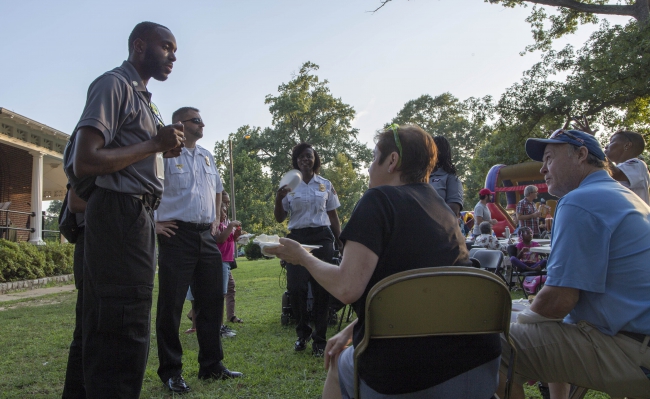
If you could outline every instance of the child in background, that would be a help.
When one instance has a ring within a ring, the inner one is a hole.
[[[226,308],[227,320],[240,323],[244,322],[235,315],[235,284],[231,272],[231,265],[235,258],[234,254],[237,240],[242,233],[241,228],[241,223],[235,220],[230,222],[227,218],[227,205],[225,200],[227,193],[223,193],[224,200],[221,207],[220,222],[216,238],[218,248],[222,254],[223,266],[223,280],[224,284],[223,289],[224,296],[226,296]],[[222,334],[230,332],[235,333],[228,327],[222,324]],[[227,203],[230,202],[228,197]]]
[[[530,248],[535,247],[540,247],[539,243],[532,241],[532,230],[528,227],[520,227],[519,232],[519,241],[516,245],[517,251],[517,256],[512,256],[511,261],[512,265],[521,271],[538,271],[543,269],[546,265],[547,260],[545,259],[540,260],[539,254],[530,252]]]
[[[234,262],[235,256],[236,241],[242,233],[240,221],[229,221],[227,218],[227,207],[230,202],[228,194],[224,191],[222,194],[222,202],[220,212],[220,223],[215,238],[219,249],[222,255],[223,273],[223,294],[226,298],[227,319],[234,323],[243,323],[243,321],[235,315],[235,282],[232,276],[231,269],[231,264]],[[222,337],[232,337],[236,336],[236,332],[223,324],[222,319],[221,334]],[[196,327],[193,308],[187,316],[192,322],[192,327],[184,332],[187,334],[191,334],[196,332]],[[193,298],[190,287],[188,291],[186,299],[191,301],[193,306]]]
[[[496,250],[500,250],[505,251],[506,247],[505,245],[499,243],[497,238],[492,233],[492,226],[490,222],[484,221],[479,225],[480,235],[475,238],[474,246],[479,246],[483,247],[487,249]]]

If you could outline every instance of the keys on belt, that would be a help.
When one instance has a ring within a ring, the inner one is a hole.
[[[144,194],[140,195],[134,195],[132,196],[142,201],[145,206],[153,210],[157,209],[160,203],[160,198],[152,194]]]

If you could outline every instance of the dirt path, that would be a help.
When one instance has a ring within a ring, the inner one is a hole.
[[[66,285],[46,288],[40,288],[28,290],[17,292],[13,292],[5,294],[0,295],[0,303],[10,301],[33,298],[51,294],[66,292],[70,292],[75,290],[75,284],[70,284]],[[4,310],[4,307],[0,306],[0,310]],[[11,307],[15,307],[13,303]]]

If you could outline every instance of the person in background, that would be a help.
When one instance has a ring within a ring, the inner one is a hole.
[[[507,247],[503,244],[500,244],[496,236],[493,235],[492,226],[489,222],[485,221],[481,223],[479,227],[481,234],[475,239],[474,246],[479,246],[483,247],[487,249],[505,251]]]
[[[243,320],[236,316],[235,310],[236,308],[235,296],[236,292],[236,288],[235,281],[232,274],[232,269],[236,268],[237,248],[237,243],[241,234],[248,234],[244,231],[238,229],[234,242],[234,249],[233,262],[230,266],[225,302],[226,300],[226,310],[227,320],[232,323],[243,323]],[[225,190],[222,194],[222,203],[226,209],[226,215],[230,206],[230,198],[227,192]]]
[[[460,212],[463,208],[463,188],[462,183],[457,175],[456,169],[452,161],[452,152],[451,147],[447,139],[443,136],[437,136],[433,138],[438,151],[438,156],[436,165],[429,178],[429,183],[441,197],[444,201],[452,210],[457,217],[460,217]]]
[[[539,224],[539,219],[541,212],[537,210],[533,201],[538,197],[538,188],[533,185],[525,186],[524,193],[524,197],[518,203],[516,209],[516,216],[520,228],[525,227],[529,228],[532,232],[534,237],[538,237],[540,233]]]
[[[490,202],[493,194],[489,189],[484,188],[479,191],[479,201],[476,205],[474,209],[474,220],[473,237],[477,237],[481,234],[479,225],[484,221],[486,221],[493,225],[497,223],[497,219],[492,219],[490,211],[487,206],[487,203]]]
[[[241,222],[235,220],[231,221],[227,219],[227,207],[230,203],[229,195],[225,191],[221,194],[223,199],[220,215],[220,223],[215,237],[219,248],[222,254],[224,267],[223,274],[223,296],[227,299],[230,285],[232,280],[232,300],[226,303],[227,312],[229,321],[234,322],[238,319],[234,314],[235,303],[234,298],[234,280],[231,273],[231,265],[235,258],[236,241],[242,233],[241,226]],[[222,333],[227,333],[229,330],[232,331],[222,320],[222,325],[221,329]]]
[[[203,137],[204,124],[198,109],[191,107],[182,107],[173,113],[172,122],[183,124],[186,139],[185,146],[178,158],[164,160],[165,178],[164,182],[165,192],[155,216],[159,248],[158,272],[159,290],[156,320],[159,366],[157,372],[159,377],[168,390],[174,393],[185,393],[191,390],[182,376],[182,358],[183,350],[178,333],[185,298],[191,283],[194,299],[193,306],[198,345],[199,379],[214,379],[219,380],[242,377],[241,373],[228,370],[222,363],[224,356],[220,333],[220,324],[223,314],[223,286],[222,257],[214,237],[218,223],[223,187],[212,153],[196,143]]]
[[[340,231],[340,223],[336,209],[341,205],[332,183],[319,175],[321,161],[317,153],[309,143],[301,143],[292,148],[292,165],[294,169],[300,169],[303,179],[294,191],[286,185],[277,190],[274,213],[277,222],[281,223],[289,216],[289,237],[303,244],[322,245],[313,251],[314,256],[327,262],[331,262],[335,252],[335,243],[342,249],[342,244],[339,239]],[[326,334],[327,330],[329,294],[311,275],[308,270],[289,261],[286,266],[287,276],[287,284],[292,308],[296,313],[298,320],[296,331],[298,338],[294,345],[294,351],[302,351],[306,349],[306,343],[313,337],[312,354],[321,358],[326,345]],[[307,307],[308,284],[310,282],[314,301],[313,306],[315,332],[309,325],[309,314]]]
[[[519,241],[516,245],[517,251],[517,256],[512,256],[510,259],[512,265],[516,267],[520,271],[539,271],[546,267],[547,259],[540,259],[539,254],[530,252],[530,248],[535,247],[540,247],[539,243],[532,241],[533,236],[530,227],[520,227],[518,233],[519,237]]]
[[[569,394],[569,383],[603,392],[613,397],[650,398],[650,349],[650,271],[647,266],[650,255],[650,207],[632,192],[621,185],[608,174],[605,154],[594,136],[580,131],[559,129],[547,139],[530,138],[526,143],[526,152],[532,160],[543,162],[540,172],[544,175],[549,193],[559,198],[556,210],[552,238],[552,248],[547,265],[547,280],[528,309],[519,313],[516,323],[511,324],[510,335],[517,350],[512,398],[525,398],[521,383],[530,380],[548,382],[552,399],[567,399]],[[505,345],[501,372],[506,371],[509,348]]]
[[[374,158],[369,170],[369,187],[355,208],[341,236],[346,245],[341,265],[337,266],[321,261],[308,253],[296,242],[287,238],[280,238],[281,246],[267,251],[293,264],[304,266],[330,292],[344,303],[351,303],[359,318],[327,342],[325,365],[328,372],[323,392],[323,399],[354,397],[354,351],[364,337],[366,298],[371,288],[382,279],[403,271],[428,267],[455,265],[470,265],[467,249],[453,213],[428,183],[429,175],[435,164],[436,148],[431,137],[418,126],[393,126],[378,133],[375,138]],[[362,398],[488,398],[496,391],[500,349],[499,334],[422,337],[372,341],[358,363]],[[418,237],[427,237],[431,245],[419,245]]]
[[[631,190],[639,196],[646,204],[650,204],[649,192],[650,176],[647,165],[641,160],[637,158],[645,149],[645,141],[642,135],[638,133],[629,131],[618,131],[611,136],[609,144],[605,148],[605,154],[609,160],[616,163],[616,166],[610,163],[609,167],[612,173],[612,177],[623,185]]]

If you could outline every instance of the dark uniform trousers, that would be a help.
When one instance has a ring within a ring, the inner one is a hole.
[[[86,398],[83,378],[82,351],[82,321],[83,299],[83,280],[84,234],[85,227],[79,228],[79,236],[75,246],[73,264],[73,270],[75,282],[75,286],[77,290],[77,298],[75,312],[75,328],[73,334],[73,339],[70,346],[63,392],[62,399],[82,399]]]
[[[152,295],[155,270],[155,235],[152,209],[144,205],[142,201],[130,195],[96,188],[90,196],[85,213],[86,218],[84,256],[82,340],[83,352],[83,368],[86,393],[89,398],[139,398],[149,350]]]
[[[328,310],[329,294],[311,275],[305,267],[287,263],[287,285],[292,309],[296,314],[298,321],[296,328],[297,336],[306,340],[311,335],[315,346],[324,349],[326,342],[326,335],[328,323]],[[302,244],[315,245],[321,245],[322,247],[311,251],[314,256],[326,262],[331,263],[334,253],[334,236],[328,226],[309,228],[293,229],[287,237]],[[315,332],[309,327],[309,313],[307,307],[308,282],[310,282],[314,301],[313,308]]]
[[[197,337],[199,348],[199,377],[208,377],[211,373],[219,374],[225,368],[221,363],[223,356],[220,331],[224,300],[223,293],[222,257],[216,244],[216,240],[205,227],[191,227],[189,223],[179,223],[174,236],[168,237],[159,234],[159,271],[158,275],[159,287],[156,322],[159,363],[158,374],[163,382],[182,373],[182,348],[179,336],[180,320],[188,288],[191,283],[194,299],[194,316],[196,320]]]

